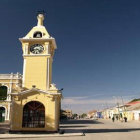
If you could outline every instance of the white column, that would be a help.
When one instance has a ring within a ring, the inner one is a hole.
[[[46,54],[48,54],[48,44],[45,44]]]
[[[28,53],[28,46],[29,44],[27,42],[26,45],[25,43],[23,47],[24,47],[23,55],[27,55]]]
[[[10,81],[9,93],[13,92],[12,91],[12,81]]]
[[[7,116],[7,120],[11,119],[10,118],[10,103],[8,103]]]
[[[47,80],[47,89],[49,89],[50,85],[50,77],[49,79],[50,73],[50,58],[47,58],[47,78],[46,76]]]
[[[48,55],[50,54],[50,45],[47,43],[45,43],[45,48],[47,56]]]
[[[26,86],[25,85],[25,77],[26,65],[26,58],[24,58],[23,67],[23,76],[22,87]]]

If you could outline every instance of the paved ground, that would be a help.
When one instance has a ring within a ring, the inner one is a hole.
[[[111,122],[111,120],[104,120],[100,119],[102,120],[71,120],[63,122],[63,124],[61,124],[61,130],[65,130],[65,133],[69,134],[73,133],[77,133],[81,132],[85,133],[85,136],[81,136],[57,137],[53,137],[35,138],[18,138],[18,140],[37,140],[35,139],[42,140],[80,140],[140,140],[140,122],[126,122],[128,123],[122,122]]]

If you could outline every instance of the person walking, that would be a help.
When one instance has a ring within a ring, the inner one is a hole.
[[[124,121],[127,122],[127,117],[124,117]]]
[[[112,118],[112,122],[116,121],[115,120],[114,115]]]

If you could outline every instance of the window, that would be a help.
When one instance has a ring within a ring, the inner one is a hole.
[[[5,86],[1,86],[0,89],[0,100],[6,100],[7,96],[7,87]]]
[[[41,38],[42,37],[42,33],[38,31],[39,32],[35,32],[33,36],[35,38]]]
[[[5,108],[4,107],[0,107],[0,122],[4,122],[5,120]]]

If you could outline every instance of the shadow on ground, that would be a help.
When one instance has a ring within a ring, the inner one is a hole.
[[[60,124],[103,124],[103,123],[96,120],[63,120],[63,122],[62,120]]]
[[[71,125],[66,125],[64,126],[60,126],[60,128],[76,128],[87,127],[86,125],[75,125],[69,126]]]
[[[65,120],[61,122],[60,129],[65,131],[65,133],[103,133],[118,132],[127,132],[136,131],[140,131],[140,128],[119,128],[113,129],[115,128],[111,129],[96,129],[92,128],[94,129],[88,128],[89,123],[90,124],[105,124],[101,122],[100,122],[97,120]],[[84,127],[86,128],[81,128]],[[83,124],[85,125],[82,125]]]
[[[66,121],[61,121],[60,130],[64,130],[66,134],[67,133],[104,133],[119,132],[125,132],[140,131],[140,128],[129,128],[117,129],[119,128],[113,129],[115,128],[111,129],[94,129],[88,128],[89,124],[93,125],[96,124],[105,124],[96,120],[64,120]],[[0,134],[7,133],[9,132],[9,124],[4,124],[0,123]]]
[[[127,132],[136,131],[140,131],[140,128],[131,128],[127,129],[60,129],[63,130],[66,132],[64,133],[104,133],[117,132]]]

